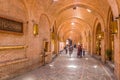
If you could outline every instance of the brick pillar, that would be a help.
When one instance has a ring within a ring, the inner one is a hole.
[[[109,49],[109,36],[108,27],[107,25],[104,31],[104,60],[106,61],[107,56],[106,55],[105,51],[107,50],[105,49]]]
[[[94,55],[95,51],[94,50],[95,46],[94,48],[95,44],[94,46],[95,43],[94,36],[91,36],[91,44],[90,45],[91,49],[91,53],[90,51],[91,55]],[[93,32],[92,35],[95,35]]]
[[[57,35],[54,35],[55,40],[54,43],[54,49],[57,56],[58,53],[58,42]],[[54,34],[56,34],[55,32]]]
[[[87,45],[88,47],[87,48],[89,49],[87,49],[89,54],[91,55],[91,36],[89,34],[88,39]]]
[[[114,52],[115,50],[114,55],[114,61],[115,67],[114,72],[116,76],[118,79],[119,80],[120,80],[120,48],[119,50],[120,46],[119,48],[120,44],[120,43],[118,39],[115,39],[115,48]],[[118,45],[118,43],[119,43],[119,44]]]
[[[101,59],[104,64],[105,62],[105,39],[102,39],[101,42]]]
[[[92,47],[93,43],[93,38],[92,36],[91,40],[92,38],[90,46],[91,47],[90,54],[93,55],[93,45]]]
[[[118,22],[118,33],[114,35],[114,50],[115,48],[114,53],[114,60],[115,68],[114,72],[118,80],[120,80],[120,19]]]

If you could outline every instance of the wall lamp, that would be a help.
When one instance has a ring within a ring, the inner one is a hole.
[[[33,33],[35,36],[38,35],[38,24],[33,24]]]
[[[111,21],[111,26],[112,26],[111,30],[111,34],[117,34],[118,32],[118,30],[117,21],[113,21],[112,23]]]
[[[34,36],[38,35],[39,30],[38,25],[35,21],[36,20],[31,20],[33,23],[33,32]]]

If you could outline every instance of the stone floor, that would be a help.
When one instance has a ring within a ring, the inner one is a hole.
[[[88,55],[84,56],[86,57],[81,58],[77,58],[76,55],[77,51],[75,49],[71,57],[67,54],[66,55],[63,51],[60,56],[56,58],[53,62],[33,71],[32,71],[20,76],[13,79],[11,80],[112,80],[109,73],[107,72],[105,68],[100,62],[93,58]]]

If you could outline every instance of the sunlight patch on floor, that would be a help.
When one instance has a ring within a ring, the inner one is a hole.
[[[75,60],[75,58],[71,58],[68,60],[73,61]]]
[[[24,80],[36,80],[36,77],[30,76],[23,79]]]
[[[95,65],[94,64],[93,68],[97,68],[99,66]]]
[[[74,69],[78,67],[75,65],[69,65],[66,67],[70,68],[74,68]]]
[[[85,58],[85,60],[88,60],[88,58]]]

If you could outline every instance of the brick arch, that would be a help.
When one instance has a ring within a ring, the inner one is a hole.
[[[73,30],[70,29],[64,32],[66,33],[62,36],[65,36],[65,34],[72,31],[77,34],[82,35],[81,32],[80,33],[78,29],[71,29]]]
[[[111,8],[109,9],[108,16],[107,16],[107,31],[109,31],[109,28],[111,28],[111,25],[110,24],[112,21],[118,21],[116,19],[114,19],[114,15],[111,9]],[[117,23],[119,25],[118,22]],[[118,26],[117,26],[118,27]],[[118,28],[117,28],[118,29]]]
[[[71,36],[71,31],[73,31],[74,37],[76,37],[77,41],[81,38],[82,39],[81,37],[83,36],[81,35],[80,35],[78,31],[69,30],[68,30],[64,36],[62,37],[64,41],[69,37],[70,34]],[[76,35],[75,36],[75,34],[76,34]],[[73,36],[73,35],[72,34],[72,36]],[[75,40],[75,39],[74,38],[74,40]]]
[[[66,28],[65,27],[61,27],[57,32],[58,36],[62,30]],[[80,25],[77,27],[73,27],[80,30],[80,27],[78,27],[82,25],[76,22],[73,22],[77,25]],[[71,26],[69,26],[67,27],[72,29]],[[70,23],[69,22],[69,24],[70,24]]]
[[[39,19],[39,31],[41,36],[46,39],[50,40],[50,22],[49,17],[45,14],[44,13],[42,14],[41,15]]]
[[[87,9],[87,8],[93,10],[93,11],[97,11],[97,9],[96,9],[92,6],[88,4],[79,2],[75,2],[77,3],[72,3],[68,5],[61,9],[58,13],[59,14],[66,10],[70,8],[73,8],[74,6],[81,7]],[[98,14],[100,14],[99,12]]]
[[[77,23],[80,21],[80,22],[84,22],[82,23],[87,24],[85,25],[90,27],[86,28],[91,30],[91,28],[90,24],[87,23],[83,20],[79,18],[75,17],[69,17],[71,18],[67,18],[67,19],[63,21],[64,22],[60,24],[57,30],[57,35],[61,29],[63,24],[69,20],[71,19],[75,19],[80,20],[77,22],[74,22],[79,24],[81,23]]]
[[[59,34],[59,38],[60,37],[64,36],[67,32],[71,31],[83,36],[84,36],[84,33],[79,30],[81,29],[74,28],[73,29],[69,29],[65,30],[63,34],[61,34],[63,33]]]
[[[58,11],[57,15],[60,14],[66,10],[74,7],[75,6],[80,7],[86,9],[91,9],[96,15],[100,17],[100,18],[104,23],[104,17],[101,15],[104,15],[99,13],[101,12],[97,11],[100,9],[95,8],[95,7],[88,4],[77,2],[76,3],[72,3],[64,7]]]
[[[96,41],[97,30],[100,29],[100,32],[102,32],[102,27],[100,22],[96,22],[94,33],[94,40]]]
[[[36,13],[33,11],[36,10],[36,6],[35,6],[37,2],[36,0],[20,0],[24,3],[26,10],[27,8],[28,16],[29,20],[31,17],[31,15],[35,15]],[[38,14],[38,13],[37,12],[37,14]]]
[[[101,31],[105,29],[102,29],[102,26],[100,22],[98,21],[97,20],[94,30],[94,38],[96,38],[97,30],[98,29],[100,29],[101,33],[102,32],[104,31]],[[100,27],[100,28],[97,27],[101,26]]]
[[[25,0],[22,1],[22,2],[24,6],[24,9],[26,13],[26,17],[28,21],[29,18],[29,10],[25,2]]]
[[[120,1],[118,0],[108,0],[109,6],[110,4],[111,10],[112,12],[114,17],[118,17],[120,12],[120,7],[119,9],[120,6],[119,5]]]
[[[47,14],[43,13],[40,15],[40,19],[42,15],[43,16],[46,17],[46,18],[48,22],[50,27],[50,20]]]
[[[101,25],[101,30],[103,32],[105,27],[103,26],[102,25],[100,22],[100,20],[99,22],[97,18],[96,18],[92,31],[92,36],[93,34],[92,39],[92,53],[95,53],[95,48],[96,42],[95,44],[96,40],[96,33],[98,25],[99,23]]]
[[[103,23],[102,25],[102,22],[101,22],[96,18],[95,22],[94,23],[93,30],[92,28],[92,32],[93,38],[92,36],[94,43],[96,40],[95,41],[96,35],[96,33],[98,24],[100,24],[101,26],[101,32],[104,32],[105,31],[105,27]]]

